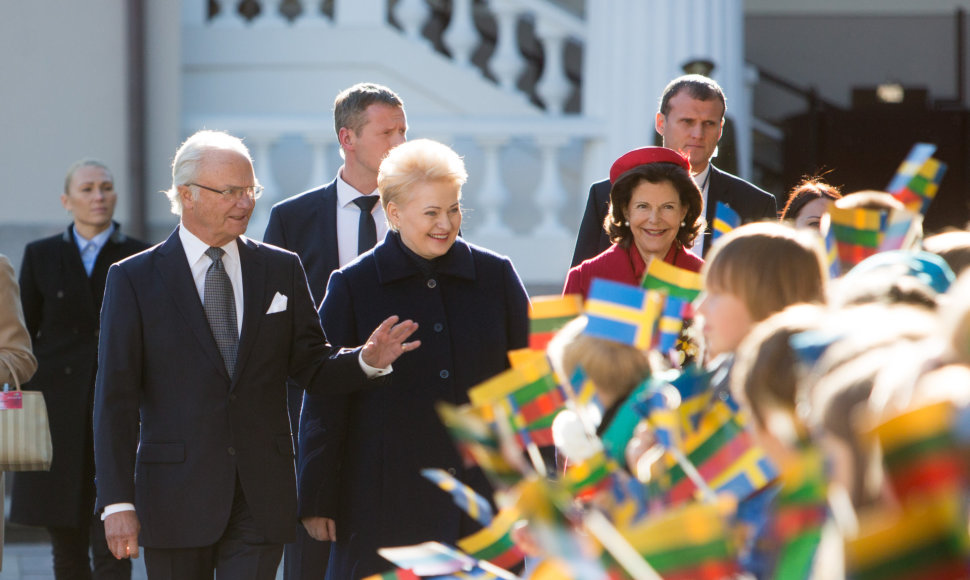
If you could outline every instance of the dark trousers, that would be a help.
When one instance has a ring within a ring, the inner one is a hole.
[[[150,580],[212,580],[214,576],[218,580],[275,580],[283,552],[283,544],[267,543],[259,533],[237,477],[231,515],[225,531],[220,539],[213,545],[200,547],[168,549],[145,547],[144,552],[147,575]]]
[[[330,553],[330,542],[322,542],[312,539],[308,534],[302,524],[298,522],[295,542],[284,545],[283,580],[321,580],[325,577]],[[301,413],[304,390],[298,385],[292,382],[287,385],[289,414],[294,442],[294,449],[298,449],[299,418]]]
[[[106,543],[103,523],[98,515],[92,515],[90,525],[80,528],[48,527],[51,539],[55,578],[59,580],[129,580],[131,576],[131,560],[118,560],[110,552]]]

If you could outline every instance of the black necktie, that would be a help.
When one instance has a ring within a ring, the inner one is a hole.
[[[367,195],[358,197],[352,201],[360,208],[360,214],[358,228],[358,255],[359,255],[369,250],[377,244],[377,233],[375,220],[371,212],[379,199],[379,195]]]
[[[204,253],[213,261],[206,273],[205,279],[203,303],[206,316],[229,376],[233,378],[236,362],[238,343],[238,337],[236,312],[233,288],[222,261],[223,249],[216,247],[210,247]]]

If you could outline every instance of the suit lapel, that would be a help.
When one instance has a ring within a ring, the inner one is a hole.
[[[258,335],[259,327],[264,315],[262,309],[265,302],[267,278],[266,273],[266,265],[253,241],[243,238],[237,239],[243,284],[243,321],[237,357],[237,368],[231,389],[235,388],[236,382],[243,372]]]
[[[324,253],[326,262],[324,270],[329,278],[330,272],[339,268],[339,261],[337,227],[337,188],[336,179],[322,191],[320,209],[320,221],[316,223],[322,224]],[[322,281],[325,289],[327,280]],[[322,295],[318,298],[322,300]]]
[[[156,284],[163,285],[168,291],[168,295],[189,328],[200,344],[203,352],[228,381],[229,377],[223,360],[211,331],[189,267],[187,258],[178,235],[178,227],[157,250],[156,273]]]
[[[91,290],[90,279],[85,271],[82,259],[73,232],[73,224],[67,228],[62,238],[61,265],[61,271],[65,273],[64,287],[75,287],[81,295],[79,303],[85,305],[88,315],[97,318],[97,314],[94,310],[94,300]],[[67,282],[70,280],[77,280],[77,284]]]

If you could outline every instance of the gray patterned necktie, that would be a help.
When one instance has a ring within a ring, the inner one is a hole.
[[[231,282],[222,261],[223,249],[216,247],[210,247],[204,253],[213,261],[206,273],[205,279],[203,303],[206,316],[220,352],[224,361],[226,369],[231,378],[234,374],[239,340],[234,295]]]

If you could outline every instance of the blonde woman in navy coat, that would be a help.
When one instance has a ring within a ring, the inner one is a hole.
[[[319,313],[326,333],[334,346],[357,344],[372,322],[393,312],[418,322],[421,347],[398,360],[380,387],[347,396],[307,396],[301,421],[300,450],[303,458],[300,479],[300,514],[312,537],[334,540],[327,579],[357,579],[393,568],[375,552],[379,548],[435,540],[451,543],[479,528],[458,510],[447,495],[421,477],[419,470],[430,466],[445,469],[489,498],[493,493],[479,470],[465,468],[434,409],[435,401],[466,404],[468,389],[508,368],[507,351],[528,345],[528,297],[510,260],[458,238],[462,218],[461,187],[467,176],[462,159],[448,147],[434,141],[417,140],[395,147],[381,165],[378,188],[391,230],[382,243],[332,275]]]

